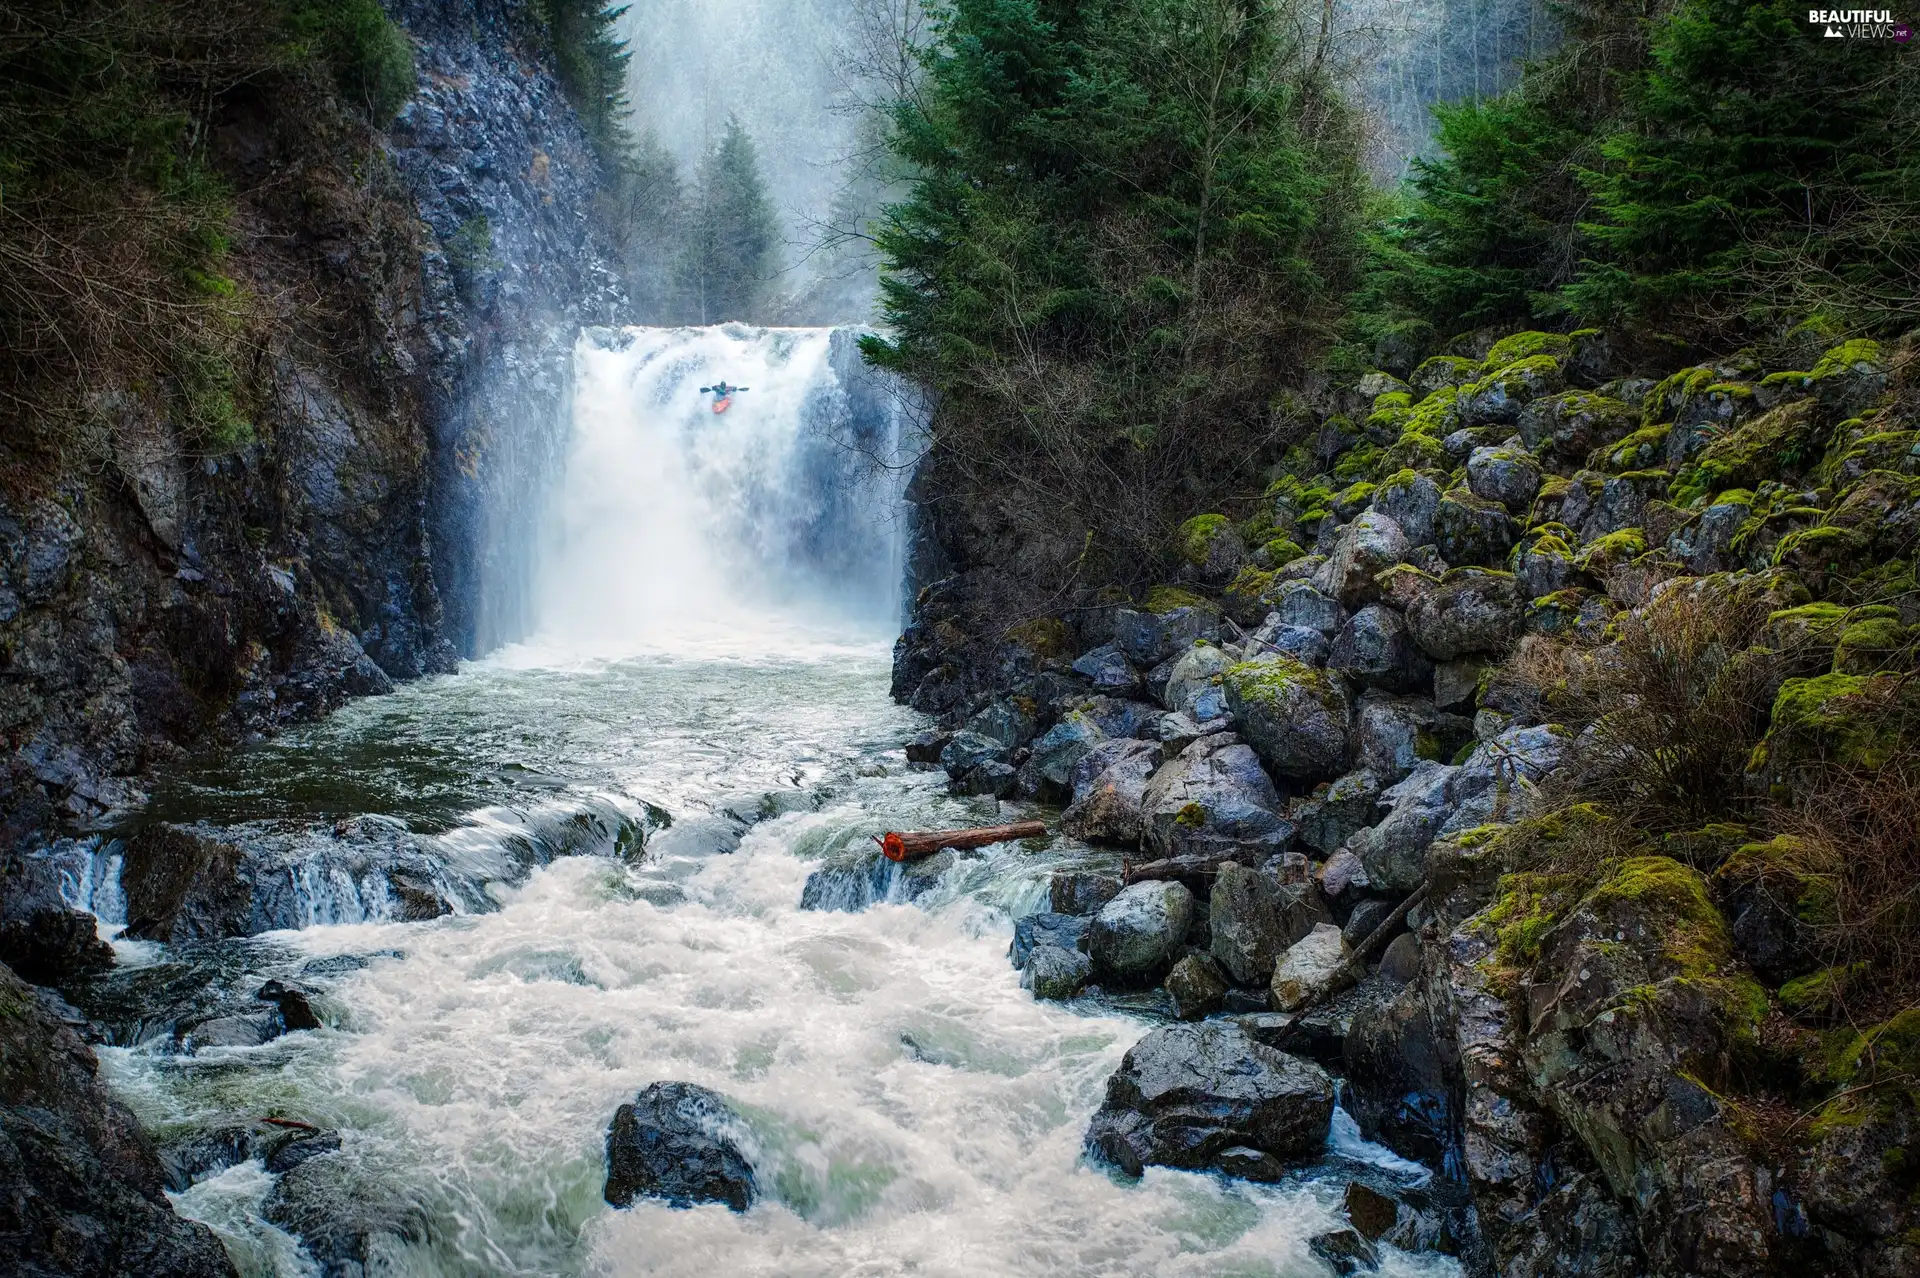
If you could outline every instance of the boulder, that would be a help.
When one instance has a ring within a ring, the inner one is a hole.
[[[1337,631],[1345,618],[1345,612],[1338,600],[1323,592],[1307,581],[1288,581],[1273,591],[1273,614],[1281,625],[1305,627],[1330,635]]]
[[[1469,456],[1467,464],[1467,481],[1472,492],[1483,499],[1498,503],[1514,516],[1525,516],[1541,486],[1542,470],[1532,456],[1516,448],[1501,446],[1476,448]]]
[[[1381,793],[1381,799],[1392,806],[1386,817],[1376,826],[1353,837],[1352,847],[1360,855],[1372,888],[1383,892],[1412,892],[1424,879],[1427,849],[1459,807],[1453,788],[1459,768],[1422,759],[1406,777]]]
[[[99,937],[94,916],[69,907],[60,892],[60,871],[53,861],[46,856],[14,854],[0,860],[0,960],[25,980],[42,985],[62,984],[77,977],[113,966],[113,949]]]
[[[1302,843],[1329,857],[1346,845],[1353,835],[1379,819],[1378,801],[1387,782],[1377,774],[1363,770],[1347,774],[1296,806],[1291,815],[1298,827]]]
[[[1173,1006],[1173,1015],[1180,1020],[1198,1020],[1218,1010],[1228,989],[1227,981],[1213,960],[1203,955],[1188,954],[1176,963],[1166,978],[1164,984]]]
[[[1351,1275],[1377,1271],[1380,1266],[1380,1255],[1372,1242],[1351,1227],[1317,1234],[1309,1240],[1309,1249],[1313,1255],[1328,1265],[1338,1278],[1347,1278]]]
[[[1533,401],[1561,390],[1565,384],[1558,360],[1551,355],[1541,354],[1519,359],[1461,389],[1459,401],[1462,420],[1471,426],[1490,424],[1509,425],[1517,422],[1524,408]]]
[[[905,752],[909,763],[936,764],[952,736],[951,732],[935,728],[924,730],[909,738],[905,745]]]
[[[1140,689],[1140,677],[1134,666],[1118,646],[1110,643],[1084,653],[1072,663],[1072,670],[1089,680],[1096,692],[1126,697]]]
[[[1327,1139],[1334,1099],[1333,1083],[1321,1067],[1260,1045],[1231,1021],[1216,1020],[1155,1030],[1130,1049],[1108,1082],[1105,1102],[1092,1120],[1085,1140],[1088,1152],[1137,1177],[1148,1164],[1195,1170],[1225,1169],[1229,1150],[1253,1150],[1285,1166],[1317,1159]]]
[[[1032,744],[1030,756],[1021,769],[1023,786],[1032,796],[1056,802],[1070,794],[1073,768],[1091,748],[1110,736],[1084,712],[1076,710],[1070,712]]]
[[[1247,558],[1247,548],[1232,522],[1221,514],[1203,514],[1187,520],[1178,531],[1177,542],[1182,563],[1182,574],[1189,579],[1208,585],[1219,586],[1231,580]]]
[[[1413,933],[1403,932],[1390,941],[1380,956],[1378,970],[1380,977],[1397,987],[1404,986],[1417,979],[1420,969],[1420,953],[1418,940]]]
[[[1269,987],[1273,1006],[1283,1012],[1295,1011],[1330,987],[1346,957],[1346,946],[1339,927],[1328,922],[1315,924],[1309,934],[1288,948],[1276,963]]]
[[[1091,915],[1118,894],[1122,886],[1119,874],[1097,871],[1071,870],[1054,872],[1050,882],[1049,897],[1052,913],[1073,915]]]
[[[1278,655],[1267,655],[1229,667],[1222,676],[1229,709],[1239,725],[1239,733],[1277,775],[1297,778],[1336,775],[1345,769],[1350,749],[1350,702],[1343,682],[1294,659]]]
[[[1125,738],[1103,742],[1088,752],[1073,769],[1072,783],[1073,801],[1061,818],[1061,829],[1073,837],[1091,841],[1138,842],[1142,831],[1145,786],[1159,763],[1161,751],[1159,743]]]
[[[1035,737],[1039,727],[1031,708],[1034,703],[1027,699],[1025,707],[1013,699],[1001,699],[990,704],[971,717],[964,725],[964,731],[994,740],[1009,749],[1025,745]]]
[[[1121,609],[1115,611],[1112,644],[1138,668],[1151,668],[1192,646],[1195,639],[1216,639],[1219,623],[1217,615],[1196,604],[1189,604],[1160,611]]]
[[[1035,948],[1024,972],[1022,984],[1031,989],[1036,999],[1062,1001],[1074,997],[1089,982],[1093,964],[1088,956],[1076,950],[1065,949],[1055,945],[1042,945]]]
[[[261,1214],[276,1226],[298,1237],[324,1278],[359,1278],[366,1274],[390,1273],[403,1266],[408,1253],[427,1240],[428,1214],[410,1187],[367,1176],[357,1160],[345,1156],[328,1142],[284,1169],[262,1205]]]
[[[1025,968],[1034,950],[1049,945],[1068,950],[1084,950],[1091,920],[1083,915],[1036,913],[1016,920],[1009,955],[1014,968]]]
[[[1233,662],[1220,648],[1210,645],[1196,645],[1176,659],[1169,674],[1162,701],[1169,711],[1184,713],[1200,723],[1226,715],[1224,696],[1218,676]]]
[[[1567,587],[1573,580],[1577,572],[1572,551],[1566,541],[1557,535],[1540,537],[1520,549],[1513,559],[1515,579],[1521,598],[1530,600],[1553,594]]]
[[[1476,495],[1469,489],[1462,487],[1444,493],[1436,510],[1434,542],[1441,558],[1450,565],[1496,566],[1503,563],[1515,539],[1516,525],[1504,506]]]
[[[964,731],[955,734],[941,751],[940,763],[950,776],[957,779],[981,764],[989,762],[1006,763],[1010,751],[1009,747],[994,739],[974,733]]]
[[[1701,576],[1728,570],[1737,566],[1731,551],[1733,538],[1752,513],[1753,494],[1741,491],[1719,495],[1704,511],[1672,533],[1667,542],[1668,553],[1685,565],[1690,573]]]
[[[68,1022],[80,1018],[0,966],[0,1198],[6,1205],[0,1232],[0,1270],[34,1278],[70,1275],[164,1275],[168,1278],[232,1278],[236,1270],[213,1232],[207,1226],[178,1217],[164,1194],[166,1169],[136,1117],[110,1094],[97,1075],[97,1058]]]
[[[1351,891],[1362,891],[1370,885],[1361,858],[1349,848],[1342,846],[1328,857],[1317,877],[1324,895],[1331,898],[1343,898]]]
[[[1209,901],[1210,953],[1238,985],[1264,985],[1270,980],[1277,957],[1329,917],[1318,891],[1310,882],[1282,885],[1268,872],[1229,862],[1218,868]]]
[[[1408,691],[1423,685],[1431,675],[1431,665],[1417,650],[1405,619],[1393,608],[1377,603],[1360,608],[1342,627],[1327,657],[1327,667],[1363,684],[1395,691]]]
[[[1095,971],[1102,980],[1125,986],[1148,986],[1161,978],[1178,955],[1193,916],[1194,899],[1188,889],[1176,881],[1148,881],[1127,886],[1095,915],[1087,943]]]
[[[1512,574],[1481,569],[1453,569],[1444,576],[1439,589],[1418,600],[1407,614],[1407,623],[1414,640],[1423,652],[1437,661],[1450,661],[1477,654],[1503,655],[1521,634],[1522,604]]]
[[[1437,744],[1433,732],[1438,717],[1432,700],[1423,697],[1397,696],[1370,690],[1361,696],[1358,706],[1356,735],[1359,767],[1392,783],[1405,776],[1423,758],[1431,756]]]
[[[1349,608],[1358,607],[1378,597],[1374,576],[1403,561],[1411,546],[1404,532],[1391,518],[1376,510],[1368,510],[1340,532],[1327,561],[1316,574],[1313,583],[1317,589]]]
[[[1158,856],[1215,855],[1243,849],[1258,860],[1285,850],[1296,828],[1281,815],[1279,798],[1253,750],[1231,734],[1214,734],[1194,740],[1174,759],[1161,766],[1147,783],[1141,798],[1144,846]]]
[[[1391,520],[1400,528],[1409,544],[1416,547],[1433,541],[1436,517],[1442,489],[1431,477],[1411,470],[1403,470],[1383,480],[1375,491],[1373,499],[1374,508]]]
[[[1388,997],[1367,1003],[1357,1009],[1345,1040],[1344,1069],[1348,1084],[1343,1100],[1366,1138],[1382,1143],[1404,1157],[1441,1167],[1454,1153],[1452,1083],[1419,985],[1409,985]]]
[[[1625,438],[1640,427],[1639,410],[1617,398],[1588,391],[1566,391],[1531,401],[1518,417],[1519,434],[1530,449],[1544,450],[1563,462],[1578,463],[1594,451]]]
[[[1274,614],[1270,614],[1267,622],[1251,634],[1252,646],[1255,651],[1267,651],[1291,657],[1308,665],[1318,667],[1327,663],[1331,645],[1326,634],[1314,628],[1276,623]]]
[[[758,1194],[754,1173],[741,1146],[746,1137],[744,1124],[723,1098],[707,1088],[684,1082],[656,1082],[643,1089],[632,1102],[619,1107],[609,1128],[606,1145],[608,1168],[603,1197],[613,1207],[628,1207],[638,1197],[660,1198],[679,1208],[715,1201],[744,1213]]]

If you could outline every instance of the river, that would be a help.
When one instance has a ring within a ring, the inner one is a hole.
[[[273,740],[182,768],[157,789],[150,818],[400,825],[465,865],[568,820],[598,830],[564,856],[523,858],[456,913],[416,922],[358,894],[319,925],[184,950],[119,940],[121,998],[191,980],[240,999],[270,976],[311,987],[324,1026],[255,1045],[181,1050],[172,1036],[128,1031],[100,1052],[109,1082],[162,1138],[236,1115],[292,1117],[342,1134],[327,1193],[341,1219],[379,1223],[367,1273],[418,1275],[1317,1275],[1307,1239],[1335,1227],[1350,1159],[1410,1172],[1338,1122],[1326,1163],[1273,1187],[1157,1168],[1130,1184],[1081,1159],[1081,1138],[1108,1076],[1153,1018],[1132,1004],[1035,1002],[1006,958],[1013,918],[1043,907],[1052,868],[1102,856],[1079,847],[1006,845],[959,860],[912,892],[896,871],[867,874],[875,832],[975,822],[1019,807],[946,796],[940,774],[911,770],[899,746],[921,721],[886,695],[899,552],[896,510],[864,528],[835,527],[878,500],[850,479],[823,493],[807,469],[809,419],[754,420],[754,397],[816,390],[829,376],[827,338],[726,335],[583,346],[574,451],[555,537],[542,633],[521,644]],[[714,1087],[745,1115],[763,1199],[750,1211],[605,1206],[603,1138],[615,1107],[663,1078]],[[320,1274],[312,1255],[267,1218],[274,1177],[255,1159],[215,1172],[173,1196],[179,1210],[216,1228],[245,1275]],[[692,390],[725,352],[749,387],[718,429]],[[807,879],[824,866],[845,866],[856,909],[801,909]],[[1385,1273],[1455,1273],[1452,1261],[1388,1252]],[[111,891],[91,895],[111,933]]]

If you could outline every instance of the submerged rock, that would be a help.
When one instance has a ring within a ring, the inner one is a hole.
[[[1321,1067],[1258,1044],[1233,1022],[1216,1020],[1155,1030],[1130,1049],[1108,1082],[1105,1102],[1093,1118],[1085,1140],[1088,1152],[1137,1177],[1148,1163],[1186,1169],[1227,1169],[1229,1151],[1248,1148],[1286,1165],[1316,1158],[1327,1139],[1334,1098],[1332,1082]]]
[[[1053,944],[1044,944],[1034,947],[1026,967],[1023,982],[1038,999],[1063,1000],[1073,997],[1087,984],[1092,972],[1092,961],[1083,953]]]
[[[1040,947],[1053,946],[1068,950],[1084,950],[1091,920],[1084,916],[1050,913],[1040,913],[1026,916],[1016,921],[1009,954],[1014,967],[1025,968],[1031,955]]]
[[[615,1207],[629,1207],[637,1197],[663,1198],[674,1207],[689,1207],[702,1202],[722,1202],[737,1212],[745,1212],[757,1195],[754,1172],[740,1146],[745,1126],[723,1098],[709,1089],[685,1082],[654,1082],[616,1111],[607,1135],[608,1174],[602,1194]]]

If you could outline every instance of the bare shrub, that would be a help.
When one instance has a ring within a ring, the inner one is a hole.
[[[1638,828],[1654,833],[1687,829],[1749,808],[1744,775],[1752,747],[1764,732],[1775,691],[1787,667],[1788,655],[1752,645],[1767,615],[1765,601],[1732,591],[1674,588],[1658,592],[1642,609],[1621,616],[1617,642],[1588,652],[1546,642],[1523,643],[1510,669],[1541,689],[1551,714],[1583,734],[1573,764],[1555,784],[1571,796],[1594,802]]]

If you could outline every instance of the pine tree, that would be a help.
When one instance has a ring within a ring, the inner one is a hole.
[[[627,6],[609,7],[606,0],[538,0],[538,10],[543,15],[558,75],[584,126],[603,158],[617,155],[627,140],[622,126],[629,112],[625,83],[631,53],[614,32],[619,18],[627,12]]]
[[[913,174],[908,196],[888,209],[876,236],[887,267],[881,287],[892,340],[867,342],[869,357],[929,384],[942,395],[935,440],[943,464],[983,492],[1023,495],[1027,511],[1055,537],[1088,535],[1114,575],[1145,573],[1197,492],[1226,494],[1257,483],[1262,454],[1283,426],[1269,401],[1300,372],[1328,326],[1349,268],[1360,185],[1357,141],[1338,98],[1317,71],[1316,49],[1291,35],[1317,29],[1317,14],[1241,0],[955,0],[942,11],[922,93],[898,112],[893,144]]]
[[[722,137],[701,160],[686,213],[685,237],[680,280],[690,311],[702,324],[754,319],[776,270],[777,221],[759,169],[755,144],[737,119],[729,117]]]

